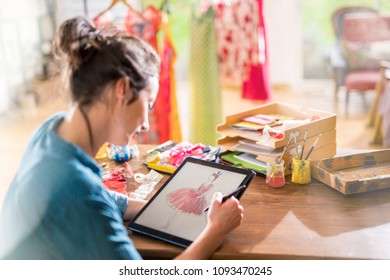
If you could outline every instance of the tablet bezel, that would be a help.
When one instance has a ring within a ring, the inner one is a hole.
[[[167,180],[153,196],[133,219],[128,224],[127,228],[133,232],[142,234],[151,237],[156,238],[169,243],[185,248],[189,246],[193,241],[161,231],[157,229],[149,227],[139,224],[137,224],[137,220],[143,213],[153,202],[159,195],[163,189],[167,187],[171,181],[182,169],[188,162],[192,163],[210,167],[235,173],[240,174],[245,176],[241,183],[237,187],[237,188],[242,185],[246,185],[246,187],[236,195],[237,199],[240,199],[246,190],[253,179],[256,175],[255,171],[248,169],[243,169],[231,166],[223,165],[218,163],[206,161],[198,158],[187,157],[174,173]]]

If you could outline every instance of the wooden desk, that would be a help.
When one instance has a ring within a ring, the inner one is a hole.
[[[212,258],[217,259],[390,259],[390,189],[351,196],[346,196],[315,180],[310,185],[297,185],[289,183],[281,189],[273,189],[266,186],[264,177],[257,176],[240,201],[245,209],[245,216],[242,225],[229,234],[222,245]],[[129,232],[129,235],[142,256],[148,259],[172,259],[184,249],[179,247],[157,240]],[[144,160],[144,152],[152,146],[140,146],[141,152],[140,160],[129,161],[135,172],[148,173],[147,168],[141,164]],[[138,185],[132,180],[128,186],[128,192],[133,191]],[[160,185],[168,178],[166,174]]]

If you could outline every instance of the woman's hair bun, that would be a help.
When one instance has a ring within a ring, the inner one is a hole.
[[[96,50],[98,46],[98,32],[94,26],[84,17],[75,17],[64,22],[60,27],[56,35],[56,38],[54,42],[54,46],[55,54],[61,57],[65,56],[67,59],[69,64],[73,69],[77,69],[82,63],[90,58]]]

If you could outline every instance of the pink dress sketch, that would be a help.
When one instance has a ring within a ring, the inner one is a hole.
[[[172,211],[169,217],[167,223],[162,227],[167,229],[175,219],[180,215],[184,213],[188,214],[192,214],[200,216],[204,213],[204,209],[208,206],[205,196],[207,192],[213,188],[214,186],[213,182],[223,173],[219,171],[216,173],[211,174],[207,181],[202,183],[198,188],[185,188],[174,191],[167,195],[166,199],[167,203],[172,209]]]

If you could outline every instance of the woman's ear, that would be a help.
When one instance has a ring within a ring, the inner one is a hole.
[[[132,93],[130,89],[130,82],[127,77],[122,77],[116,81],[115,88],[115,95],[117,99],[120,103],[124,104],[129,100],[132,98]]]

